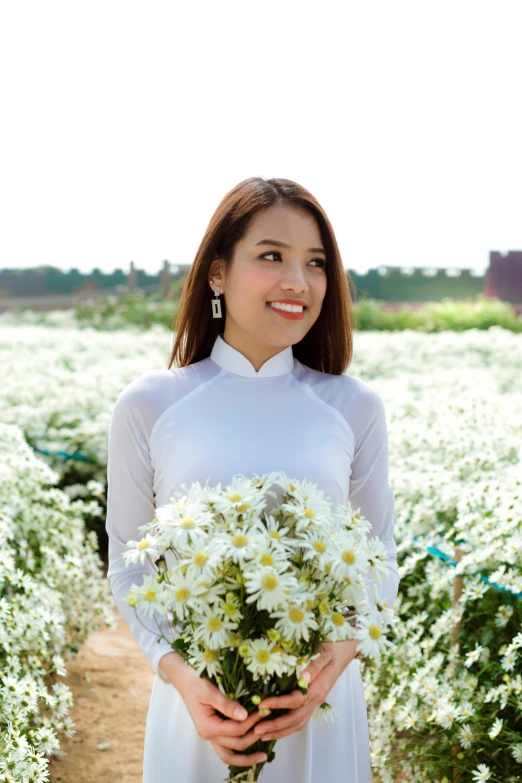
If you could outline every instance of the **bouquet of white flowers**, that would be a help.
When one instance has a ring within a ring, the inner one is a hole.
[[[142,585],[134,585],[126,597],[129,604],[151,616],[155,613],[171,617],[178,638],[171,644],[200,675],[209,678],[224,694],[239,701],[250,714],[265,697],[283,695],[309,686],[299,675],[316,656],[315,649],[323,641],[358,639],[362,653],[376,659],[390,642],[384,633],[396,619],[392,610],[379,598],[373,585],[385,580],[389,572],[384,544],[377,538],[368,539],[371,523],[348,505],[332,509],[332,501],[314,484],[289,478],[283,473],[277,472],[251,478],[236,474],[226,488],[182,484],[185,494],[176,491],[169,499],[171,503],[157,508],[155,518],[138,529],[146,534],[141,540],[126,542],[131,551],[123,553],[126,564],[149,558],[157,574],[145,577]],[[275,759],[274,741],[257,741],[244,752],[266,752],[268,760],[249,769],[230,765],[228,781],[257,780],[263,765]],[[275,484],[282,486],[282,503],[266,512],[267,496],[278,497],[269,487]],[[167,552],[173,552],[176,564],[169,570],[165,562],[157,568],[156,561]],[[324,702],[313,717],[333,710]],[[370,596],[376,606],[372,608],[366,599]],[[374,584],[364,583],[367,576]]]

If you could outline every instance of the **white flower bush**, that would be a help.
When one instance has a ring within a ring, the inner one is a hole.
[[[101,509],[95,502],[71,501],[68,495],[56,488],[57,474],[35,456],[18,427],[0,422],[0,782],[5,783],[40,783],[48,780],[48,754],[59,751],[59,735],[72,736],[76,732],[68,711],[73,704],[72,693],[62,678],[67,675],[66,662],[77,652],[89,633],[103,623],[114,628],[113,602],[97,551],[97,539],[93,532],[85,534],[83,519],[84,515],[99,513]]]
[[[486,331],[428,333],[414,332],[356,332],[354,359],[347,372],[370,382],[380,393],[386,405],[390,445],[390,479],[395,490],[396,530],[402,581],[396,607],[402,620],[396,627],[395,645],[379,668],[362,664],[370,724],[373,768],[384,783],[390,783],[400,771],[406,780],[448,783],[459,770],[463,779],[511,783],[522,780],[522,668],[520,600],[514,594],[521,592],[521,547],[522,335],[494,327]],[[107,431],[113,403],[124,385],[148,371],[167,367],[173,334],[156,326],[148,332],[77,330],[58,318],[55,327],[4,323],[0,339],[0,356],[7,380],[0,389],[1,419],[19,425],[31,445],[52,451],[79,452],[92,462],[40,456],[59,472],[75,469],[69,493],[98,495],[105,480]],[[456,578],[463,581],[454,595]]]

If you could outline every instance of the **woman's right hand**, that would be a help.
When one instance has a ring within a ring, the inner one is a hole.
[[[266,760],[266,755],[262,753],[234,753],[234,751],[243,751],[252,744],[259,740],[259,735],[254,734],[253,727],[269,713],[261,713],[256,709],[249,715],[239,702],[227,697],[212,683],[207,679],[199,676],[195,670],[181,659],[174,673],[169,673],[170,678],[182,697],[192,718],[200,737],[211,742],[219,758],[228,765],[248,767]],[[246,717],[242,718],[234,713],[237,708]]]

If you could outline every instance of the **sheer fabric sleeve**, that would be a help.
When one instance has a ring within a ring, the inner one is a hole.
[[[386,580],[380,584],[368,578],[365,579],[366,585],[375,587],[380,598],[386,600],[388,606],[392,607],[397,597],[400,578],[397,561],[397,549],[394,537],[394,495],[392,486],[389,481],[388,468],[388,435],[386,417],[383,401],[378,393],[373,389],[365,396],[364,405],[360,411],[362,429],[357,438],[352,466],[349,501],[354,510],[360,508],[361,514],[372,523],[373,529],[369,534],[369,538],[380,537],[387,551],[387,564],[392,569]],[[374,607],[374,602],[368,593],[369,606]]]
[[[143,534],[138,527],[153,520],[155,513],[153,486],[153,472],[150,460],[147,434],[140,408],[146,401],[135,382],[125,388],[119,396],[113,409],[108,436],[107,489],[107,504],[106,527],[109,544],[108,561],[108,576],[117,608],[128,625],[136,643],[156,674],[166,683],[171,683],[159,666],[160,657],[173,650],[168,641],[158,638],[161,629],[168,640],[175,638],[168,623],[168,618],[155,613],[153,617],[145,616],[141,611],[138,619],[135,608],[128,604],[125,597],[133,584],[141,585],[145,575],[155,573],[149,561],[125,564],[122,553],[129,550],[125,545],[128,540],[139,540]]]

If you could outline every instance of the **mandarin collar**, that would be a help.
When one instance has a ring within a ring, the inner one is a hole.
[[[294,360],[292,346],[288,346],[284,349],[267,360],[257,372],[252,364],[241,352],[230,345],[218,333],[209,358],[222,368],[232,373],[246,377],[255,378],[264,378],[282,375],[291,371],[294,365]]]

